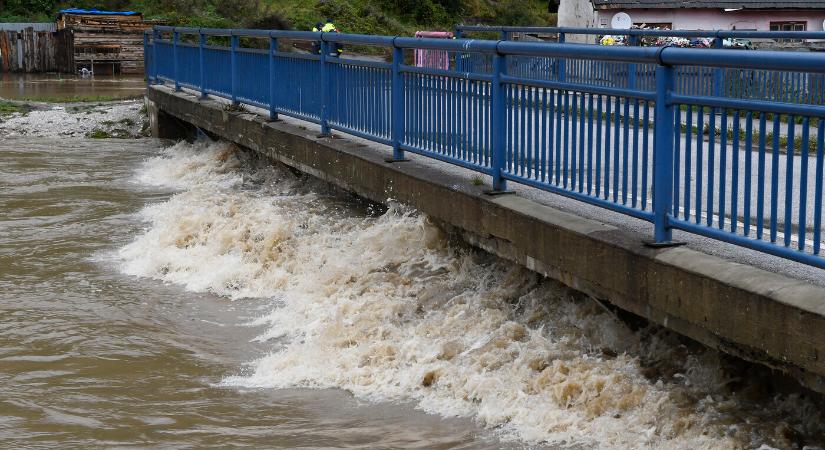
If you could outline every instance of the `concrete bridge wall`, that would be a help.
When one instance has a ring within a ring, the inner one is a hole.
[[[390,198],[410,205],[433,218],[457,229],[468,242],[502,257],[509,259],[604,301],[722,351],[781,370],[793,376],[812,389],[825,393],[825,355],[819,355],[825,342],[825,289],[804,282],[685,248],[651,249],[642,243],[645,236],[576,216],[515,195],[491,196],[461,178],[415,162],[385,163],[386,153],[346,139],[317,138],[314,132],[287,122],[270,122],[265,117],[247,112],[228,111],[224,102],[200,100],[194,95],[152,85],[147,94],[152,130],[157,137],[180,138],[197,127],[374,201],[385,202]]]

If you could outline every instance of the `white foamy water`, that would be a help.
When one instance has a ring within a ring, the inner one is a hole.
[[[765,395],[757,384],[742,379],[745,374],[716,353],[681,344],[678,339],[660,329],[632,330],[591,300],[514,265],[452,241],[421,215],[397,206],[374,216],[347,205],[347,198],[319,184],[255,161],[228,144],[179,144],[146,163],[137,176],[141,182],[180,190],[169,201],[146,208],[141,214],[148,224],[146,232],[120,251],[125,273],[184,285],[189,290],[215,293],[241,301],[247,297],[272,298],[272,311],[257,321],[267,329],[258,339],[271,344],[271,352],[223,381],[226,386],[340,388],[369,401],[413,402],[420,409],[439,415],[469,417],[506,439],[589,448],[671,448],[678,449],[793,448],[817,444],[823,433],[820,411],[801,394]]]

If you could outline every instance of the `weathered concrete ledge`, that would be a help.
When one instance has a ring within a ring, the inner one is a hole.
[[[784,276],[701,253],[688,248],[652,249],[642,245],[643,236],[558,210],[515,195],[490,197],[482,189],[439,170],[413,162],[390,164],[384,161],[388,154],[346,139],[319,139],[314,132],[283,122],[271,122],[255,113],[226,111],[225,104],[154,86],[147,93],[152,126],[157,137],[177,137],[190,124],[379,203],[391,198],[410,205],[428,215],[460,229],[470,243],[558,280],[567,285],[717,349],[786,372],[814,390],[825,392],[825,358],[818,355],[825,342],[825,289]]]

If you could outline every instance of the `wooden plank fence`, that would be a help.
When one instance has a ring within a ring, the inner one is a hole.
[[[58,46],[58,39],[55,33],[44,31],[36,31],[32,28],[27,28],[21,31],[8,31],[0,30],[0,72],[20,72],[33,73],[52,72],[58,70],[57,60]]]

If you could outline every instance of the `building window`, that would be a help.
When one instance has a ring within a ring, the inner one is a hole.
[[[807,22],[770,22],[770,31],[806,31]]]
[[[806,31],[807,22],[799,21],[791,21],[787,22],[770,22],[770,31]],[[802,39],[777,39],[778,42],[802,42]]]

